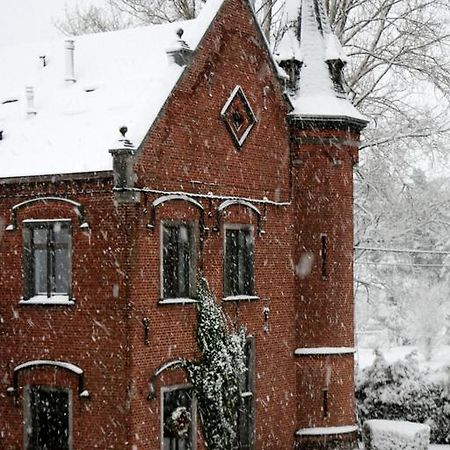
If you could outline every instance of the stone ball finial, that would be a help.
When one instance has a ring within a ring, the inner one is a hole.
[[[119,130],[123,137],[125,137],[126,133],[127,133],[128,129],[126,126],[122,126]]]
[[[184,33],[184,30],[181,28],[179,28],[176,33],[179,38],[180,39],[181,39]]]

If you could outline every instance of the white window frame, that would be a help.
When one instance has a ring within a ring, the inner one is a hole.
[[[172,392],[177,390],[186,389],[192,389],[192,416],[191,420],[192,428],[191,434],[192,438],[192,450],[197,450],[197,402],[191,383],[185,383],[183,384],[179,384],[167,386],[162,386],[160,389],[160,440],[161,442],[160,449],[164,450],[164,394],[167,392]]]
[[[255,228],[253,224],[225,223],[223,229],[224,227],[223,240],[223,271],[222,269],[223,277],[223,301],[239,301],[243,300],[245,301],[258,300],[259,296],[256,293],[256,249],[255,232]],[[241,294],[243,295],[226,295],[225,291],[226,279],[226,240],[227,230],[249,230],[252,238],[253,254],[253,265],[252,269],[253,285],[253,295]]]
[[[161,220],[160,223],[159,243],[160,249],[160,262],[159,266],[160,278],[160,289],[159,304],[176,304],[197,303],[197,300],[191,296],[187,297],[183,297],[165,298],[164,295],[164,227],[166,224],[171,225],[186,225],[192,227],[192,239],[193,237],[192,248],[190,274],[192,285],[195,292],[196,271],[197,263],[197,238],[196,234],[197,226],[197,222],[188,220]]]
[[[24,294],[18,304],[25,305],[73,305],[74,301],[72,293],[73,279],[73,229],[71,219],[65,218],[57,218],[55,219],[25,219],[22,223],[23,229],[27,228],[32,233],[32,229],[39,228],[40,223],[46,230],[52,224],[59,223],[64,224],[68,229],[69,234],[68,253],[69,260],[68,281],[68,293],[50,293],[44,294],[35,292],[34,295],[25,298]],[[23,292],[31,290],[30,283],[35,283],[35,278],[36,274],[33,269],[29,269],[23,276]],[[22,271],[26,270],[24,256],[22,258]],[[33,256],[32,254],[28,257],[32,259],[27,264],[33,264],[32,260]],[[22,246],[24,252],[25,246],[25,242],[23,239]]]

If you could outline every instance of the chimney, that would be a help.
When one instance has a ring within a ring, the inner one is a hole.
[[[66,70],[65,81],[70,83],[74,83],[76,81],[75,77],[74,66],[74,48],[75,50],[74,41],[72,40],[66,40],[65,43],[65,66]]]
[[[26,93],[27,109],[27,116],[32,116],[36,115],[36,111],[34,103],[34,88],[31,86],[29,86],[25,88]]]
[[[113,157],[114,186],[115,190],[115,197],[118,203],[136,203],[140,201],[140,193],[133,190],[135,181],[135,174],[133,169],[134,157],[136,149],[130,140],[128,140],[125,136],[128,130],[126,126],[122,126],[119,131],[121,135],[113,148],[109,150]]]

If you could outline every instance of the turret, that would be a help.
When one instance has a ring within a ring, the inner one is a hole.
[[[297,358],[298,378],[297,449],[314,448],[352,448],[356,435],[354,407],[353,239],[353,165],[357,162],[360,133],[368,122],[356,109],[347,98],[343,76],[346,57],[340,44],[333,32],[322,0],[287,0],[284,13],[284,28],[277,48],[276,57],[279,64],[287,72],[289,79],[286,89],[293,108],[288,117],[291,137],[291,163],[293,176],[294,238],[296,243],[293,258],[296,263],[297,347],[294,352]]]

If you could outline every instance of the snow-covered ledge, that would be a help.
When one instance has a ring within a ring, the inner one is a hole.
[[[259,300],[259,298],[258,296],[250,295],[232,295],[234,296],[229,296],[223,297],[222,301],[250,301]]]
[[[159,300],[158,304],[163,305],[170,305],[183,304],[187,304],[198,303],[198,300],[191,298],[167,298]]]
[[[317,348],[297,348],[294,352],[295,355],[300,356],[305,356],[326,355],[340,355],[355,354],[355,347],[319,347]]]
[[[325,427],[321,427],[303,428],[296,431],[296,436],[319,436],[328,435],[343,434],[352,433],[357,431],[357,425],[349,425],[347,426]]]
[[[22,299],[19,302],[20,305],[57,305],[70,306],[75,304],[75,300],[67,295],[55,295],[48,297],[45,295],[36,295],[26,300]]]

